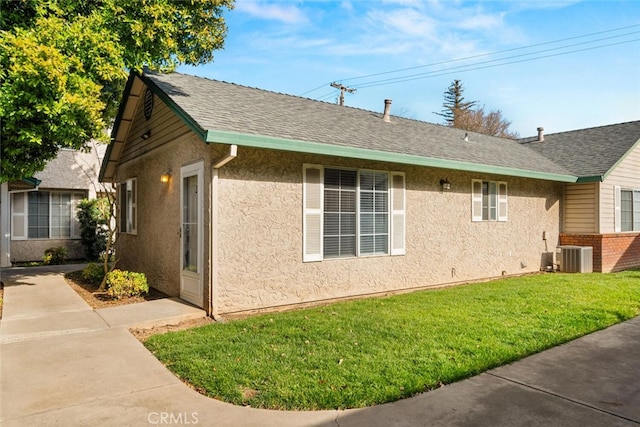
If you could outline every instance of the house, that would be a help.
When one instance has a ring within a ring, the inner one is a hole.
[[[81,259],[85,257],[84,249],[80,240],[80,228],[76,216],[77,205],[83,198],[95,198],[99,190],[98,175],[102,157],[107,146],[94,144],[89,152],[65,149],[60,150],[57,157],[48,163],[45,169],[34,177],[13,182],[3,183],[0,188],[1,194],[1,210],[2,250],[1,267],[7,267],[20,262],[41,261],[45,250],[54,247],[63,247],[67,249],[67,259]]]
[[[552,264],[563,234],[564,196],[572,186],[581,184],[578,172],[526,144],[390,115],[391,102],[386,100],[382,114],[177,73],[165,74],[146,72],[129,77],[99,179],[117,184],[120,209],[117,251],[121,268],[145,272],[153,286],[170,295],[179,296],[215,315],[267,309],[333,299],[459,283],[494,277],[535,272]]]
[[[565,167],[574,175],[579,176],[578,181],[564,185],[562,224],[560,238],[560,245],[589,246],[593,248],[593,267],[595,271],[608,272],[640,266],[640,121],[630,122],[546,135],[521,140],[527,147]]]

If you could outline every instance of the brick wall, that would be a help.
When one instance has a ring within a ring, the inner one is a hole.
[[[607,272],[618,271],[635,267],[640,267],[640,233],[593,234],[578,234],[560,233],[560,245],[593,246],[593,270],[599,272]]]

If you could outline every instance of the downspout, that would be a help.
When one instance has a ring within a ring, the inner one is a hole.
[[[212,164],[211,179],[211,192],[210,197],[211,203],[210,240],[210,259],[209,286],[208,313],[214,320],[219,321],[223,320],[218,313],[218,300],[217,296],[218,282],[218,204],[218,186],[218,170],[225,165],[237,157],[237,145],[230,145],[228,154],[220,160]]]

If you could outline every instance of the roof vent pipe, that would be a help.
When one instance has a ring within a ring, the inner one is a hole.
[[[390,111],[392,100],[388,99],[386,99],[384,100],[385,104],[383,118],[384,121],[386,122],[390,122]]]
[[[544,140],[544,129],[543,127],[539,127],[537,128],[538,134],[537,142],[543,142]]]

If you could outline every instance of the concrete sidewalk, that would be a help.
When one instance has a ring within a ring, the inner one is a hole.
[[[262,410],[234,406],[202,396],[179,381],[128,332],[127,327],[175,322],[182,316],[202,316],[203,312],[177,300],[164,300],[94,311],[67,285],[59,271],[37,269],[3,270],[2,279],[5,285],[3,318],[0,322],[0,426],[64,425],[69,426],[207,425],[226,426],[491,426],[498,425],[619,426],[640,424],[640,317],[489,372],[406,400],[374,407],[342,411],[293,412]]]

